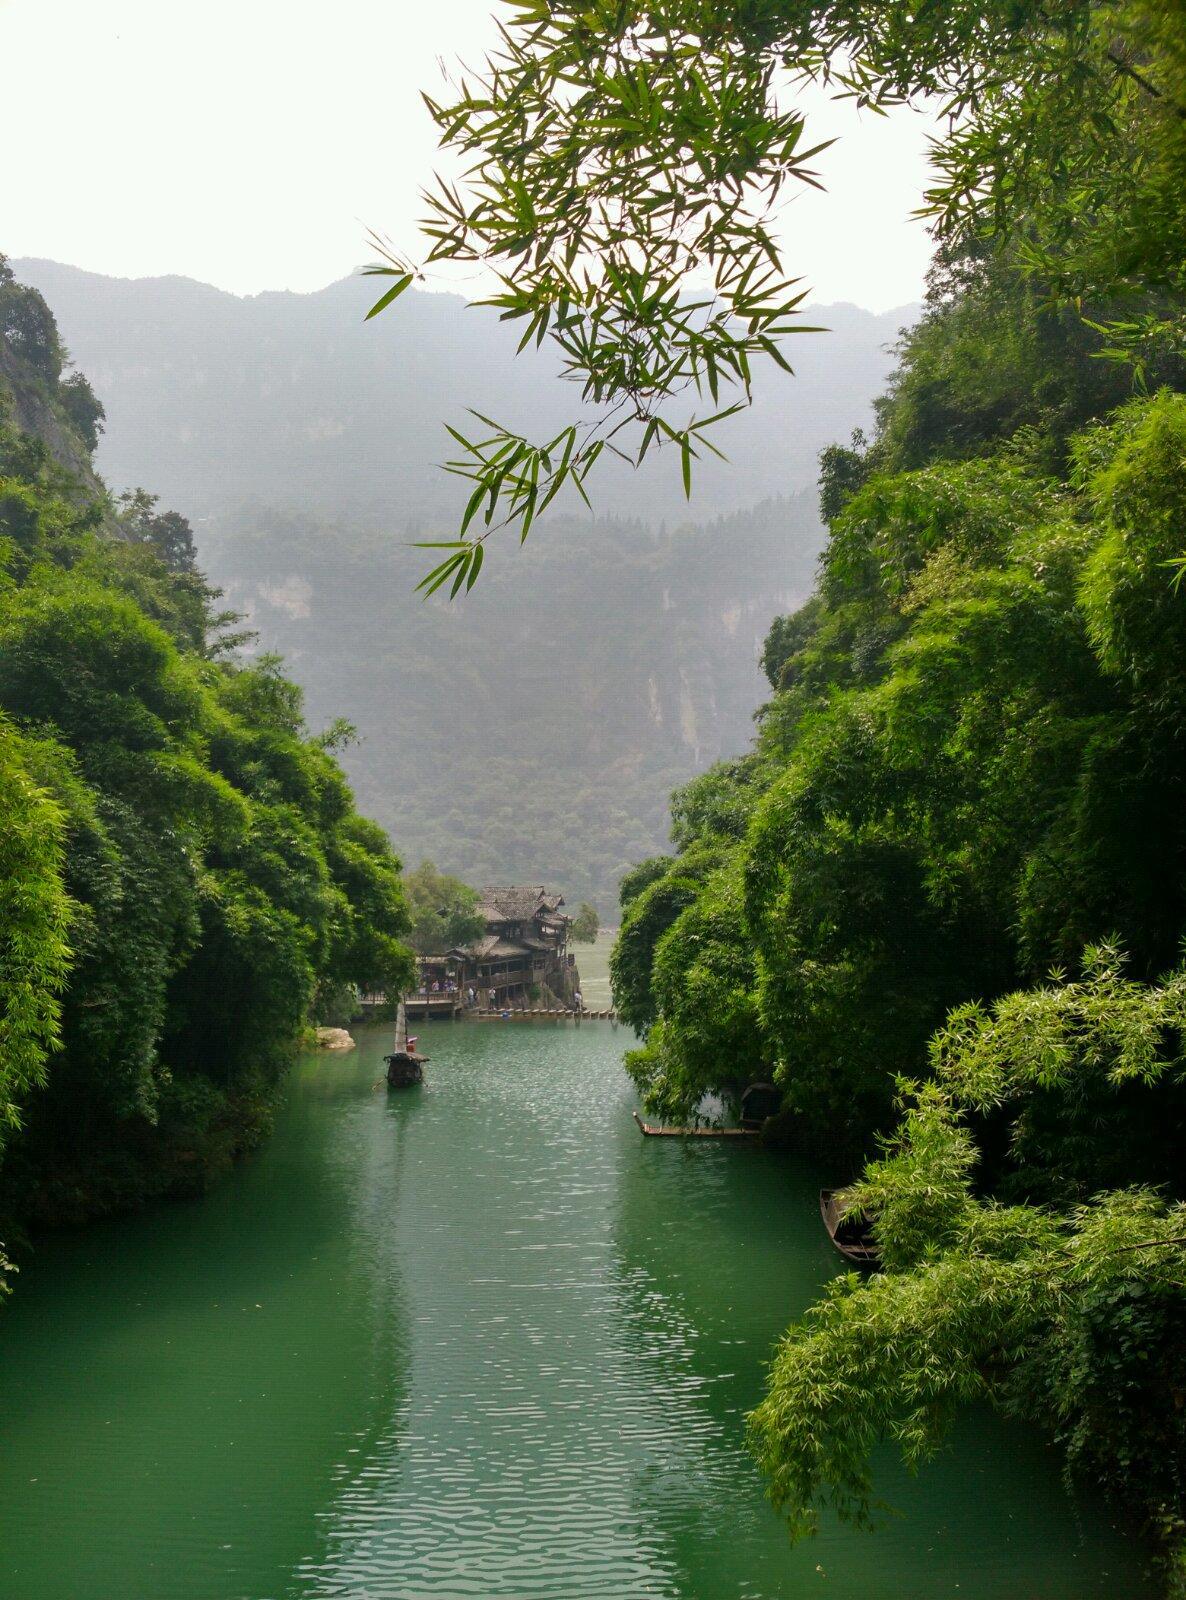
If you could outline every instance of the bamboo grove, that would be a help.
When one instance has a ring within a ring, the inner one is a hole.
[[[673,855],[642,865],[623,885],[623,921],[612,965],[619,1007],[645,1034],[628,1063],[650,1107],[681,1118],[743,1076],[773,1076],[784,1096],[775,1136],[853,1176],[887,1266],[873,1281],[844,1277],[781,1346],[750,1439],[794,1530],[808,1530],[824,1506],[866,1521],[875,1499],[869,1454],[886,1437],[914,1464],[935,1450],[957,1405],[984,1398],[1049,1430],[1084,1481],[1102,1484],[1167,1551],[1180,1539],[1186,1450],[1186,1213],[1181,1152],[1186,1131],[1186,812],[1186,593],[1173,579],[1186,528],[1186,395],[1172,359],[1155,394],[1132,399],[1115,368],[1083,367],[1091,335],[1073,313],[1053,311],[1008,262],[991,253],[936,268],[928,313],[906,340],[875,440],[825,452],[822,497],[831,519],[817,596],[770,631],[764,660],[773,690],[750,755],[707,772],[673,797]]]

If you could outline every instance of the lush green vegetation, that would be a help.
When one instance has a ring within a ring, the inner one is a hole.
[[[754,1445],[793,1529],[810,1528],[821,1504],[867,1518],[872,1445],[888,1436],[915,1462],[933,1449],[956,1402],[984,1396],[1051,1429],[1068,1457],[1163,1541],[1171,1587],[1184,1593],[1185,1379],[1173,1330],[1183,1311],[1186,1079],[1181,1006],[1185,912],[1186,413],[1182,359],[1186,311],[1186,15],[1179,0],[1067,0],[938,5],[832,0],[520,1],[487,68],[434,110],[444,143],[469,161],[463,179],[430,195],[429,257],[486,264],[500,275],[492,302],[532,340],[553,339],[597,414],[542,442],[492,422],[449,463],[470,488],[458,532],[423,585],[472,586],[490,533],[510,522],[525,534],[564,481],[583,487],[598,457],[674,448],[689,490],[694,460],[762,360],[783,364],[802,295],[770,231],[783,191],[817,180],[804,120],[781,85],[828,84],[873,109],[927,99],[945,115],[927,202],[939,248],[925,317],[905,341],[872,438],[830,447],[821,460],[821,509],[830,530],[814,599],[770,630],[763,661],[773,689],[751,756],[717,767],[675,794],[671,853],[626,875],[612,974],[619,1011],[644,1034],[628,1063],[651,1109],[687,1118],[707,1094],[773,1075],[785,1097],[776,1131],[851,1171],[879,1148],[855,1192],[880,1241],[886,1272],[869,1284],[848,1276],[784,1343],[751,1429]],[[412,263],[389,259],[390,301],[413,281]]]
[[[406,874],[404,882],[411,920],[407,938],[413,949],[422,954],[440,954],[476,938],[484,932],[485,922],[479,910],[479,895],[476,891],[456,878],[438,871],[431,861],[423,861],[417,869]]]
[[[771,630],[763,657],[773,693],[750,756],[714,767],[675,795],[671,853],[627,874],[612,971],[619,1012],[644,1035],[629,1063],[649,1108],[686,1118],[707,1094],[773,1076],[785,1099],[773,1132],[846,1170],[882,1248],[883,1274],[843,1277],[779,1349],[751,1439],[793,1530],[810,1529],[821,1507],[871,1517],[870,1451],[887,1437],[914,1463],[932,1452],[957,1404],[982,1398],[1051,1432],[1068,1461],[1161,1542],[1169,1588],[1186,1595],[1184,1305],[1186,1077],[1186,585],[1180,581],[1185,522],[1186,14],[1181,0],[991,0],[947,5],[791,0],[520,0],[489,72],[433,113],[469,172],[431,200],[431,256],[499,271],[493,303],[530,343],[552,338],[596,415],[537,440],[484,418],[482,437],[456,436],[468,500],[426,588],[471,588],[491,532],[512,523],[525,536],[565,484],[581,492],[598,458],[674,450],[683,482],[763,360],[783,365],[803,290],[785,274],[770,222],[788,186],[815,180],[804,119],[778,100],[780,78],[836,85],[870,107],[938,96],[949,118],[928,200],[940,245],[926,316],[905,342],[873,436],[824,452],[820,503],[830,531],[813,600]],[[3,281],[0,308],[12,415],[42,417],[41,431],[8,425],[1,441],[0,798],[10,809],[0,875],[8,920],[2,960],[6,1193],[29,1215],[77,1215],[196,1179],[257,1135],[288,1038],[344,982],[393,982],[405,969],[396,868],[379,835],[356,817],[327,741],[308,739],[297,693],[268,659],[234,668],[185,530],[142,496],[113,508],[85,476],[103,413],[84,382],[67,376],[45,307]],[[378,310],[408,288],[414,269],[394,260]],[[422,910],[444,923],[449,908],[428,877]]]
[[[102,413],[81,376],[67,376],[53,318],[40,295],[16,283],[0,257],[0,1068],[0,1197],[7,1226],[81,1218],[198,1184],[261,1137],[288,1051],[307,1023],[327,1015],[348,985],[396,985],[411,975],[402,933],[408,918],[397,862],[381,829],[359,816],[332,750],[346,729],[315,738],[304,724],[300,693],[270,656],[234,663],[232,621],[196,568],[189,525],[141,492],[113,504],[89,468],[89,454]]]
[[[931,1042],[931,1078],[905,1091],[907,1111],[888,1154],[870,1166],[855,1194],[876,1223],[887,1271],[864,1283],[846,1277],[785,1340],[775,1360],[769,1393],[750,1421],[753,1440],[778,1502],[798,1529],[810,1527],[821,1504],[867,1521],[873,1494],[868,1455],[878,1438],[893,1438],[911,1463],[933,1452],[956,1405],[985,1398],[1052,1431],[1073,1473],[1106,1489],[1116,1503],[1171,1547],[1182,1539],[1181,1478],[1186,1432],[1177,1398],[1186,1386],[1186,1353],[1180,1335],[1186,1295],[1182,1272],[1186,1227],[1180,1175],[1183,1093],[1180,1039],[1186,1015],[1186,979],[1180,971],[1151,986],[1130,980],[1114,947],[1085,951],[1083,976],[958,1009]]]
[[[1123,295],[1126,303],[1105,319],[1114,350],[1144,355],[1183,340],[1180,305],[1155,302],[1186,290],[1186,223],[1181,200],[1186,151],[1186,11],[1181,0],[969,0],[923,5],[905,0],[517,0],[484,69],[466,76],[445,103],[427,102],[463,177],[440,180],[427,196],[426,265],[443,260],[485,267],[496,282],[485,303],[522,328],[523,346],[551,339],[589,407],[580,421],[540,439],[481,415],[467,433],[451,429],[459,450],[448,468],[467,482],[456,539],[432,546],[441,554],[423,586],[473,586],[491,533],[511,523],[523,536],[566,483],[582,493],[596,462],[616,455],[640,464],[652,448],[673,452],[687,493],[695,460],[714,448],[715,428],[751,401],[754,372],[767,363],[789,368],[788,335],[809,330],[797,320],[807,289],[784,263],[776,220],[789,192],[820,184],[827,143],[815,142],[794,91],[821,85],[874,109],[926,102],[940,117],[925,208],[942,243],[1010,234],[1051,293],[1065,303]],[[384,250],[372,271],[391,280],[372,316],[411,286],[419,267]]]
[[[1180,1327],[1185,1293],[1186,971],[1181,965],[1186,919],[1186,591],[1172,576],[1186,525],[1186,387],[1172,353],[1160,356],[1160,391],[1139,396],[1118,364],[1088,360],[1090,330],[1047,301],[1010,258],[978,249],[937,261],[926,316],[905,340],[875,438],[825,452],[821,488],[830,531],[815,598],[771,629],[763,660],[773,691],[749,757],[717,766],[673,796],[673,854],[639,866],[622,884],[623,923],[611,965],[619,1008],[645,1036],[628,1062],[649,1107],[686,1118],[706,1093],[772,1074],[785,1100],[772,1131],[851,1176],[869,1155],[856,1195],[875,1227],[887,1270],[870,1281],[846,1276],[785,1340],[751,1429],[754,1446],[794,1530],[810,1529],[822,1506],[868,1520],[875,1495],[868,1464],[874,1443],[890,1437],[913,1462],[935,1449],[956,1404],[982,1397],[1051,1431],[1085,1481],[1100,1483],[1167,1551],[1181,1546],[1186,1420]]]
[[[598,913],[595,907],[587,902],[581,902],[570,928],[570,937],[573,942],[595,943],[600,925]]]

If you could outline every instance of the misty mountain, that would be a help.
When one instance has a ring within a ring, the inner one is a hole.
[[[241,298],[181,277],[122,281],[35,259],[13,263],[22,279],[41,290],[54,310],[68,347],[107,405],[110,420],[97,465],[113,485],[149,484],[178,509],[201,512],[250,498],[332,514],[376,513],[398,532],[456,514],[459,486],[436,466],[453,449],[442,424],[464,422],[467,405],[540,436],[577,411],[578,391],[556,377],[549,347],[515,357],[518,332],[453,295],[412,291],[371,324],[362,320],[376,293],[374,281],[352,276],[310,295],[280,292]],[[693,514],[702,519],[814,484],[817,451],[869,418],[870,401],[893,364],[888,348],[912,309],[874,315],[847,304],[808,308],[802,321],[832,330],[785,341],[797,376],[760,368],[753,411],[724,424],[718,438],[730,461],[705,460],[697,470]],[[610,463],[598,479],[598,512],[654,519],[687,517],[675,455],[633,474]]]
[[[361,742],[343,754],[362,807],[384,824],[408,862],[424,856],[475,881],[539,879],[611,910],[620,871],[664,844],[667,792],[712,760],[744,749],[764,686],[756,662],[769,620],[810,593],[820,536],[813,486],[818,449],[865,423],[892,361],[887,348],[908,312],[874,316],[850,306],[814,308],[806,319],[835,330],[790,341],[797,376],[766,375],[753,411],[728,423],[728,463],[703,463],[688,508],[671,458],[635,475],[615,470],[597,479],[594,518],[568,511],[537,527],[521,551],[512,535],[492,554],[477,588],[463,603],[423,602],[412,592],[426,560],[409,539],[443,536],[458,508],[457,484],[437,468],[447,442],[442,424],[472,406],[537,435],[571,418],[576,392],[556,377],[546,350],[514,359],[514,333],[453,296],[410,292],[390,314],[363,325],[374,284],[352,277],[308,296],[280,292],[243,299],[182,278],[119,281],[43,261],[17,262],[18,273],[46,295],[77,364],[89,375],[108,412],[97,465],[115,489],[143,484],[194,521],[201,562],[259,634],[258,648],[281,651],[305,692],[314,726],[343,714],[358,726]]]
[[[763,687],[756,661],[771,615],[799,602],[810,589],[818,537],[813,500],[806,496],[770,502],[718,525],[657,533],[639,522],[555,523],[513,559],[488,563],[480,583],[462,604],[412,596],[424,554],[380,534],[343,533],[300,516],[260,515],[252,529],[212,535],[206,551],[215,573],[235,572],[228,593],[307,690],[314,725],[343,714],[358,726],[363,742],[342,754],[363,810],[386,825],[407,860],[430,859],[475,881],[551,881],[611,912],[621,872],[665,843],[667,794],[710,761],[744,748]]]

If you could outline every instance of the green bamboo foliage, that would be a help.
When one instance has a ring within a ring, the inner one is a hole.
[[[606,451],[637,466],[653,447],[675,454],[685,492],[716,427],[751,399],[753,372],[762,363],[789,369],[788,337],[811,330],[800,319],[808,287],[784,262],[777,221],[784,202],[806,187],[819,188],[828,141],[812,141],[795,90],[820,85],[872,113],[923,103],[941,119],[923,211],[941,243],[984,237],[1014,241],[1019,259],[1053,299],[1078,310],[1084,300],[1186,289],[1182,188],[1186,169],[1186,16],[1182,0],[1058,0],[1058,4],[824,0],[513,0],[483,69],[462,76],[447,99],[424,98],[459,177],[437,179],[425,194],[427,251],[420,266],[383,246],[373,270],[392,282],[368,315],[375,316],[442,260],[486,269],[496,287],[479,302],[521,328],[520,350],[549,340],[581,395],[582,413],[551,441],[534,441],[489,417],[450,432],[460,452],[448,467],[469,485],[460,527],[422,587],[459,593],[476,581],[489,534],[509,525],[523,536],[565,485],[584,498],[589,474]],[[1095,348],[1140,368],[1183,340],[1181,312],[1137,301],[1094,316]]]
[[[190,526],[141,490],[112,503],[88,467],[93,430],[78,421],[79,385],[65,392],[54,318],[40,296],[0,271],[0,784],[0,1224],[74,1220],[204,1182],[265,1132],[278,1083],[297,1037],[334,997],[357,988],[401,988],[412,975],[400,865],[382,831],[359,816],[334,751],[351,731],[339,723],[317,738],[305,724],[300,692],[271,657],[232,659],[241,636],[196,567]],[[49,441],[15,427],[7,384],[19,383],[54,424]]]
[[[1172,567],[1186,519],[1186,394],[1131,398],[1108,363],[1084,386],[1082,331],[1035,305],[1015,261],[971,252],[939,262],[929,314],[907,339],[873,438],[825,452],[821,490],[831,528],[814,599],[772,628],[763,660],[773,688],[750,756],[715,768],[672,797],[673,855],[637,867],[623,886],[623,924],[610,966],[620,1007],[644,1035],[627,1062],[651,1111],[684,1122],[755,1077],[777,1083],[783,1107],[766,1132],[827,1164],[875,1233],[883,1271],[872,1279],[845,1275],[784,1337],[748,1436],[793,1536],[836,1514],[868,1526],[883,1518],[872,1462],[886,1441],[914,1468],[932,1458],[960,1406],[984,1401],[1048,1433],[1073,1474],[1103,1488],[1158,1552],[1168,1593],[1182,1593],[1186,1366],[1179,1329],[1186,1306],[1186,1056],[1186,883],[1184,622],[1186,594]]]
[[[0,813],[5,821],[0,837],[0,1127],[8,1132],[20,1127],[19,1108],[27,1093],[44,1082],[50,1055],[60,1042],[61,998],[71,960],[69,941],[71,906],[63,881],[65,819],[62,809],[36,781],[27,762],[25,743],[7,719],[0,717]]]

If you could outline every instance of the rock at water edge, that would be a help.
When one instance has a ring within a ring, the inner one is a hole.
[[[352,1049],[356,1047],[356,1042],[346,1029],[330,1027],[317,1027],[316,1032],[316,1042],[319,1049],[339,1051]]]

